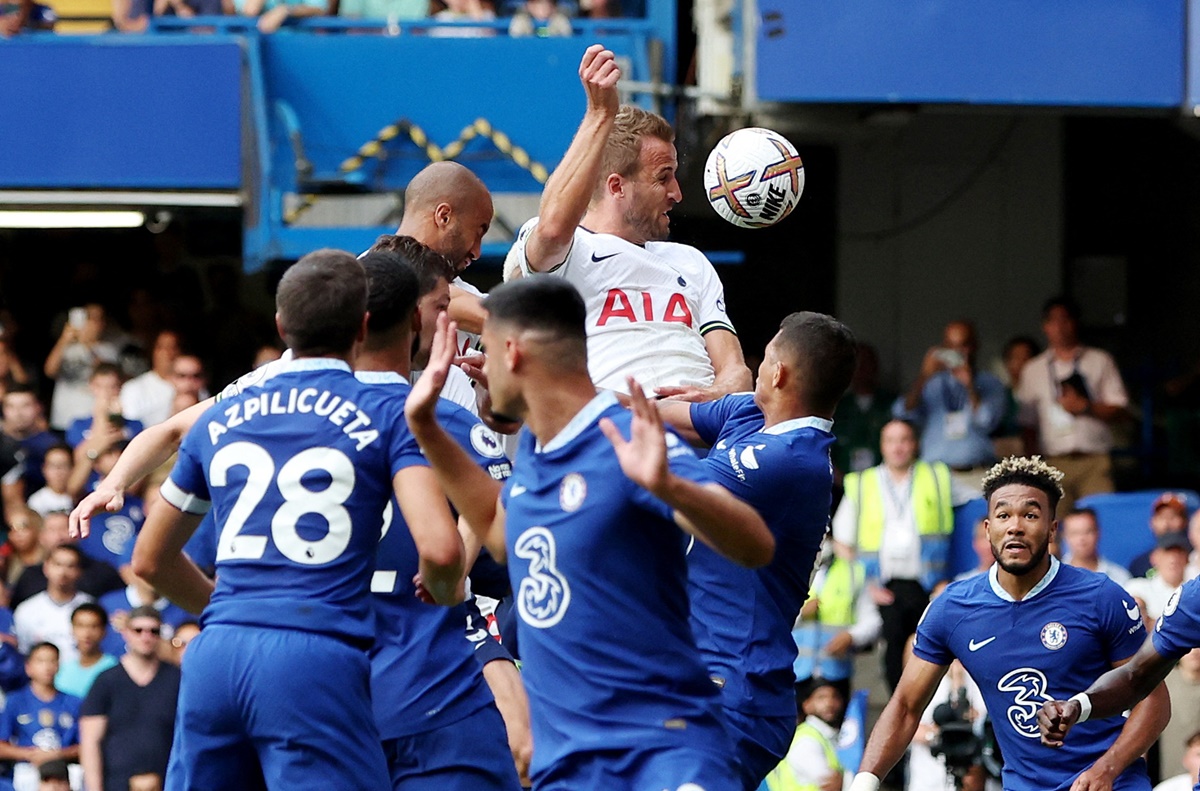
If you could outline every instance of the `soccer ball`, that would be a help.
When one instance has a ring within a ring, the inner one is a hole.
[[[774,131],[763,128],[745,128],[733,132],[723,138],[710,153],[704,171],[704,182],[709,202],[721,217],[735,225],[746,228],[759,228],[773,225],[787,216],[797,204],[803,190],[805,179],[802,160],[790,142]]]

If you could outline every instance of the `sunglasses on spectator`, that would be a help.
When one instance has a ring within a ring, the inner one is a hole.
[[[140,634],[149,633],[157,636],[161,635],[161,627],[130,627],[130,631],[136,634]]]

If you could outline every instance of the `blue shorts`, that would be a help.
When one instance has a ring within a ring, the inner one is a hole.
[[[797,718],[795,714],[782,717],[752,716],[727,708],[723,710],[725,723],[731,739],[734,743],[734,767],[746,791],[755,791],[766,777],[786,756],[797,726]]]
[[[706,744],[698,744],[694,747],[671,747],[652,749],[603,751],[575,755],[551,768],[533,782],[534,791],[581,791],[585,789],[620,789],[624,791],[737,791],[741,788],[729,758],[705,749]]]
[[[461,720],[429,732],[383,741],[383,747],[391,777],[391,788],[395,791],[519,791],[521,787],[508,743],[503,719],[493,702]]]
[[[166,791],[238,791],[265,787],[274,791],[377,791],[388,787],[388,774],[369,699],[370,667],[365,652],[330,636],[292,630],[215,624],[207,627],[189,644],[183,667],[174,740],[165,786]]]

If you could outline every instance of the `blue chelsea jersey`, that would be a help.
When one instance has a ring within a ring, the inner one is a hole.
[[[1113,744],[1125,722],[1123,718],[1091,720],[1075,726],[1061,749],[1042,746],[1036,717],[1044,701],[1067,698],[1089,686],[1116,663],[1135,655],[1146,634],[1135,599],[1104,575],[1062,564],[1052,558],[1049,573],[1022,601],[1014,601],[999,585],[995,565],[990,572],[950,585],[942,595],[933,600],[921,622],[913,648],[919,658],[943,666],[958,658],[982,691],[1004,759],[1003,784],[1013,791],[1065,789]],[[1143,761],[1138,760],[1114,781],[1114,789],[1150,788]]]
[[[704,668],[688,624],[685,551],[686,537],[674,523],[672,509],[625,477],[609,441],[596,425],[605,416],[628,438],[632,414],[619,406],[611,392],[596,396],[546,448],[539,448],[530,432],[523,431],[513,474],[504,490],[508,565],[518,616],[523,675],[530,698],[534,751],[532,773],[535,778],[579,753],[694,744],[696,748],[728,752],[716,713],[716,690]],[[709,479],[692,450],[673,433],[668,435],[668,462],[674,473],[702,483]]]
[[[59,750],[79,744],[78,721],[81,699],[58,691],[51,701],[44,701],[35,695],[30,686],[26,686],[6,696],[3,714],[0,714],[0,741],[10,742],[21,747],[36,747],[43,750]]]
[[[211,502],[217,524],[216,587],[201,622],[288,628],[329,634],[366,644],[375,632],[367,586],[395,473],[407,467],[426,463],[404,420],[403,401],[386,388],[359,383],[344,362],[323,357],[291,360],[270,381],[217,403],[200,417],[181,446],[178,460],[162,490],[164,498],[185,512],[204,513]]]
[[[1170,596],[1155,626],[1152,637],[1154,647],[1158,653],[1170,659],[1178,659],[1194,648],[1200,646],[1200,581],[1200,577],[1187,581]]]
[[[431,731],[464,719],[492,700],[464,631],[469,617],[463,604],[452,608],[427,605],[416,598],[412,580],[418,570],[419,554],[394,497],[387,506],[371,587],[375,612],[375,644],[371,652],[372,674],[372,703],[382,739],[392,739]],[[436,416],[445,430],[467,451],[472,460],[497,480],[506,480],[512,470],[497,437],[471,413],[446,399],[439,399]],[[360,372],[355,375],[362,382],[379,386],[404,401],[412,387],[398,374],[382,372]]]
[[[794,667],[796,648],[790,631],[808,594],[813,565],[829,523],[833,477],[829,452],[834,440],[831,421],[813,417],[798,418],[764,429],[764,418],[751,394],[736,394],[712,402],[691,404],[691,420],[700,437],[713,448],[704,462],[709,475],[732,493],[756,508],[777,540],[773,562],[760,569],[744,569],[697,541],[688,555],[691,626],[710,672],[722,685],[723,705],[748,714],[784,716],[795,712]]]

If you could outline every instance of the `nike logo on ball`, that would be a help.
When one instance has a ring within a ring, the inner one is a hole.
[[[974,652],[987,645],[996,639],[996,635],[987,639],[977,642],[973,638],[969,643],[969,651]]]
[[[620,253],[615,253],[601,256],[593,253],[591,257],[592,261],[597,263],[608,259],[614,257]]]

